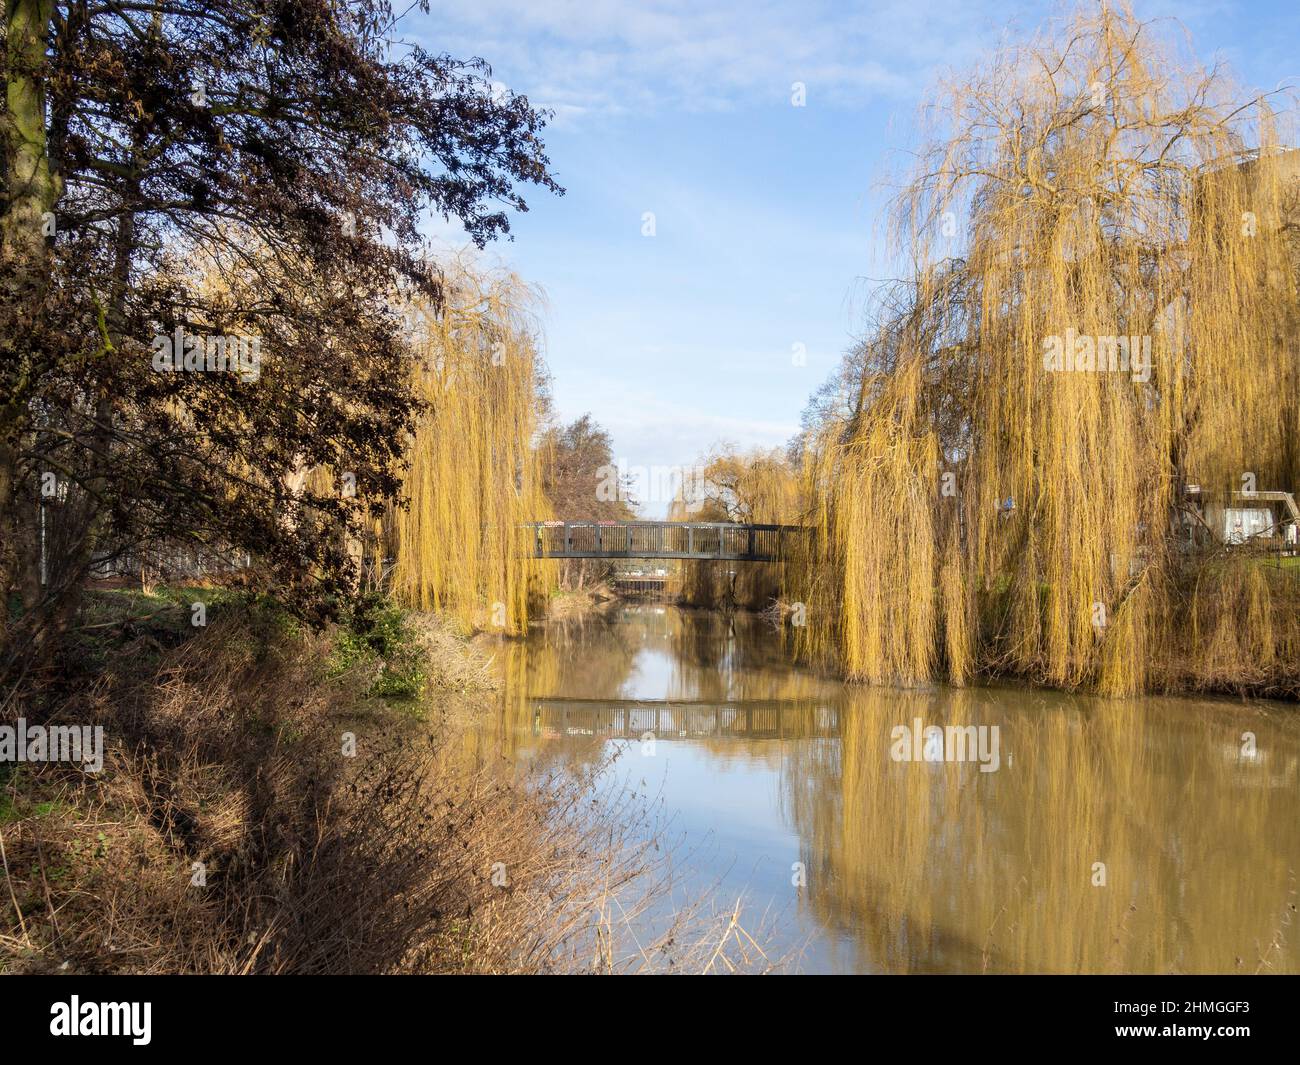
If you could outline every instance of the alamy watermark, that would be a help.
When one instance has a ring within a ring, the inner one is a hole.
[[[625,460],[619,459],[616,464],[606,464],[596,470],[596,500],[604,502],[672,503],[679,501],[689,506],[703,502],[705,498],[706,480],[704,467],[699,465],[687,466],[629,466]]]
[[[152,365],[156,372],[210,372],[227,371],[238,373],[242,381],[249,383],[259,380],[261,364],[261,338],[235,335],[214,335],[186,334],[182,326],[177,326],[171,336],[163,334],[154,337]]]
[[[901,762],[979,762],[981,772],[994,772],[1000,768],[1000,726],[970,725],[924,726],[921,718],[915,718],[910,726],[901,723],[891,730],[890,759]]]
[[[133,1045],[142,1046],[151,1043],[151,1003],[81,1001],[78,995],[71,995],[69,1001],[55,1001],[50,1008],[51,1017],[49,1031],[52,1036],[93,1036],[130,1037]]]
[[[1047,372],[1110,373],[1131,373],[1133,382],[1145,384],[1150,380],[1152,365],[1151,336],[1098,336],[1077,333],[1072,327],[1067,328],[1063,336],[1054,334],[1046,337],[1043,344],[1043,367]]]
[[[15,725],[0,725],[0,763],[79,762],[88,772],[97,773],[103,768],[103,726],[49,725],[28,725],[24,718],[19,718]]]

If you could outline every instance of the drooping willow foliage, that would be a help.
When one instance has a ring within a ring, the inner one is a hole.
[[[879,325],[863,349],[854,413],[817,425],[805,448],[809,495],[815,502],[816,548],[795,591],[810,601],[805,648],[837,652],[847,674],[876,682],[964,681],[976,671],[1010,671],[1061,686],[1093,685],[1113,693],[1250,676],[1264,684],[1294,683],[1300,652],[1295,573],[1224,555],[1204,526],[1205,507],[1226,506],[1243,486],[1295,492],[1300,486],[1296,223],[1300,154],[1284,152],[1274,100],[1242,98],[1227,81],[1184,57],[1160,25],[1139,23],[1126,9],[1091,8],[937,93],[915,170],[896,198],[891,230],[905,277],[883,299]]]
[[[677,498],[668,514],[671,520],[734,522],[749,524],[797,524],[802,511],[800,473],[781,449],[757,449],[742,451],[727,443],[717,445],[699,464],[699,476],[690,480],[697,498]],[[682,564],[681,596],[688,605],[703,607],[735,605],[750,609],[764,610],[780,597],[784,579],[782,564],[687,561]]]
[[[548,517],[534,435],[541,416],[542,369],[538,347],[537,294],[515,275],[458,261],[446,268],[446,296],[441,309],[414,302],[408,314],[422,357],[412,367],[413,388],[427,407],[407,451],[409,466],[403,483],[407,506],[390,512],[387,533],[395,553],[392,587],[396,596],[409,606],[446,613],[466,629],[480,626],[517,634],[526,626],[530,598],[538,595],[542,563],[531,557],[522,525]]]

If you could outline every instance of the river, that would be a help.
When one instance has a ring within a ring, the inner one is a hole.
[[[1014,687],[902,690],[847,685],[794,664],[778,631],[757,617],[683,611],[670,605],[623,603],[594,616],[542,623],[507,649],[507,682],[496,720],[483,726],[495,748],[515,762],[576,770],[614,759],[603,779],[636,791],[662,815],[677,871],[676,898],[705,894],[723,911],[742,899],[745,924],[784,967],[803,972],[919,973],[1300,972],[1297,879],[1300,874],[1300,710],[1283,704],[1183,698],[1108,699]]]

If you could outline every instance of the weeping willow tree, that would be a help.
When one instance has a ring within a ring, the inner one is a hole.
[[[800,584],[811,605],[805,647],[837,652],[850,676],[873,681],[916,683],[944,676],[960,683],[977,670],[1008,670],[1059,686],[1093,685],[1120,694],[1167,682],[1174,661],[1194,678],[1206,664],[1206,632],[1215,632],[1220,656],[1240,667],[1297,646],[1295,582],[1211,549],[1191,528],[1205,517],[1188,493],[1223,508],[1244,485],[1294,492],[1300,486],[1296,325],[1295,154],[1282,151],[1278,119],[1266,98],[1243,99],[1223,76],[1201,69],[1152,24],[1139,23],[1127,9],[1090,8],[1026,44],[1011,48],[966,80],[943,85],[926,113],[926,135],[891,215],[891,235],[906,276],[883,299],[879,327],[866,347],[852,413],[820,424],[806,448],[808,488],[815,505],[816,548]]]
[[[540,593],[541,562],[531,557],[523,524],[547,518],[535,437],[544,402],[536,313],[540,297],[514,274],[457,261],[445,269],[445,297],[440,308],[417,301],[409,305],[407,318],[421,356],[412,367],[412,388],[425,407],[405,455],[409,464],[404,480],[404,505],[389,512],[384,533],[394,553],[393,590],[399,600],[413,607],[445,613],[466,629],[483,625],[516,634],[525,626],[530,600]]]
[[[802,509],[799,472],[780,449],[741,450],[725,442],[716,446],[700,463],[699,476],[683,487],[670,509],[669,519],[754,524],[796,524]],[[783,581],[782,564],[689,561],[682,564],[682,600],[693,606],[710,607],[730,603],[761,610],[779,597]]]

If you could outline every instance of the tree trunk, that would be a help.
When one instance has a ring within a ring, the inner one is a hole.
[[[31,432],[30,402],[42,374],[44,360],[38,335],[43,322],[50,275],[50,257],[46,237],[60,191],[60,181],[50,165],[45,110],[44,64],[54,0],[5,0],[7,68],[4,98],[0,103],[0,157],[3,161],[3,197],[0,201],[0,404],[0,594],[5,609],[0,609],[0,659],[8,648],[10,632],[8,596],[25,568],[30,570],[37,562],[29,556],[37,539],[31,526],[36,486],[30,483],[33,472],[24,466],[23,453]]]

